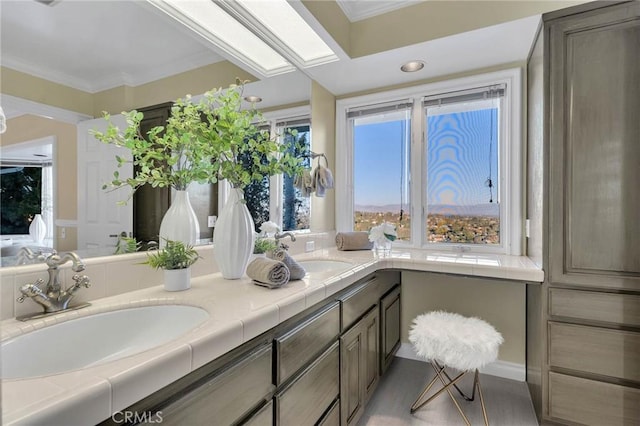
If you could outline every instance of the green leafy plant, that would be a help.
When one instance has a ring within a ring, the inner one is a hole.
[[[235,188],[243,188],[253,181],[261,181],[264,177],[282,173],[295,174],[301,170],[301,160],[287,151],[287,146],[279,143],[265,130],[261,130],[260,126],[264,121],[262,114],[254,108],[242,109],[242,94],[245,83],[239,81],[225,89],[219,88],[206,92],[197,104],[190,95],[176,101],[171,110],[171,115],[165,126],[154,127],[145,136],[140,133],[140,124],[144,114],[135,110],[123,113],[128,126],[123,131],[114,125],[109,114],[103,113],[109,125],[104,133],[93,129],[92,134],[100,141],[126,148],[131,152],[132,161],[117,155],[118,168],[132,162],[137,166],[137,173],[131,178],[121,178],[118,170],[114,172],[112,181],[102,189],[112,189],[128,186],[134,191],[142,185],[149,184],[153,187],[170,187],[184,191],[191,182],[214,183],[224,178]]]
[[[277,248],[277,244],[274,239],[270,238],[263,237],[259,237],[255,239],[254,250],[254,254],[261,254]]]
[[[120,235],[117,240],[116,247],[114,254],[118,254],[133,253],[138,251],[141,247],[141,242],[138,242],[134,237],[128,237]]]
[[[143,262],[143,264],[147,264],[156,269],[163,269],[167,270],[182,269],[188,268],[200,258],[196,250],[190,245],[186,245],[179,241],[165,240],[166,242],[165,248],[153,253],[148,253],[147,261]]]

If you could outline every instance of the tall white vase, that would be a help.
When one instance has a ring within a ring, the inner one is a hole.
[[[215,226],[213,238],[215,259],[222,274],[225,279],[238,279],[243,276],[254,247],[254,222],[246,206],[242,189],[233,188],[226,203],[221,212]]]
[[[169,208],[165,214],[162,220],[159,232],[160,242],[159,240],[160,249],[165,246],[166,240],[179,241],[189,245],[194,245],[199,235],[199,224],[197,218],[189,200],[189,195],[187,191],[179,190],[175,192],[175,196]]]
[[[46,227],[45,223],[40,214],[36,214],[33,219],[29,227],[29,234],[32,240],[37,243],[42,243],[46,235]]]

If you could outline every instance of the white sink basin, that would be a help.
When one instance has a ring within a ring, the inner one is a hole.
[[[299,264],[305,269],[307,273],[317,273],[333,271],[337,270],[346,269],[352,266],[352,264],[348,262],[335,260],[318,259],[314,260],[306,260],[298,261]]]
[[[205,310],[197,307],[181,305],[157,305],[119,310],[96,314],[71,320],[34,331],[3,342],[1,346],[1,371],[3,379],[26,378],[56,374],[101,364],[145,351],[173,340],[206,321],[210,316]]]

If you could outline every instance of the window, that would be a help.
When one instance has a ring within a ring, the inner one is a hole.
[[[41,195],[42,183],[42,167],[3,166],[0,173],[2,176],[0,180],[1,187],[0,189],[2,210],[1,208],[1,235],[28,235],[30,223],[35,214],[40,214],[42,210],[42,199]]]
[[[468,250],[520,254],[522,230],[520,137],[520,70],[506,70],[494,73],[402,89],[337,101],[337,109],[336,180],[344,184],[336,186],[337,231],[367,230],[381,221],[396,223],[402,244],[419,247],[453,250]]]
[[[246,203],[246,205],[253,219],[256,231],[259,232],[260,226],[265,222],[270,220],[270,180],[268,176],[266,176],[260,181],[253,181],[244,188],[244,196]],[[249,153],[245,153],[238,158],[244,164],[250,163],[251,159]],[[259,131],[268,130],[268,128],[260,128]],[[265,164],[264,161],[261,160],[261,164]]]
[[[267,221],[275,222],[285,231],[308,230],[310,225],[310,198],[303,195],[295,185],[295,177],[286,175],[269,176],[258,182],[253,182],[245,188],[244,193],[247,207],[254,221],[255,227],[258,232],[261,224]],[[302,107],[273,112],[264,114],[272,134],[278,134],[280,143],[287,145],[289,152],[304,158],[303,164],[306,168],[311,166],[311,160],[309,156],[311,149],[311,126],[308,107]],[[222,197],[220,205],[221,210],[225,197],[225,192],[221,191]]]
[[[354,202],[353,229],[357,231],[366,230],[385,221],[397,224],[398,239],[407,241],[411,240],[410,200],[409,173],[411,114],[412,103],[402,102],[385,105],[377,105],[365,109],[357,108],[348,112],[350,130],[352,134],[354,157],[353,169],[354,189]]]
[[[310,228],[310,197],[302,194],[300,190],[295,185],[295,177],[286,174],[282,176],[282,211],[281,228],[285,231],[305,230]],[[283,122],[277,123],[278,132],[282,138],[282,143],[288,146],[288,151],[295,156],[304,158],[303,165],[306,169],[311,167],[310,150],[310,123],[308,118],[293,121]]]
[[[500,138],[501,102],[505,88],[481,88],[462,94],[433,97],[423,103],[426,122],[426,179],[425,206],[427,214],[426,238],[428,243],[444,243],[500,245],[500,192],[498,174],[500,170],[498,148]]]

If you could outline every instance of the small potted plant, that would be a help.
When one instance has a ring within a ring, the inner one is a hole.
[[[165,240],[165,247],[161,250],[148,254],[147,261],[143,263],[157,269],[165,269],[164,289],[168,291],[180,291],[190,289],[191,272],[190,268],[199,258],[197,251],[190,245],[186,245],[179,241]]]
[[[253,254],[255,255],[267,253],[268,251],[276,249],[277,245],[274,239],[270,237],[260,235],[256,237]]]

